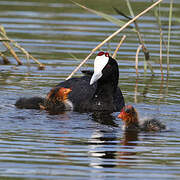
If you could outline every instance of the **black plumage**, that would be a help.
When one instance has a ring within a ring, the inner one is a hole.
[[[15,105],[17,108],[24,109],[22,108],[29,109],[40,109],[40,106],[39,105],[44,103],[45,99],[40,97],[33,97],[29,98],[21,97],[23,98],[19,98],[16,102]]]
[[[125,104],[123,96],[121,91],[119,87],[117,87],[118,85],[119,73],[118,65],[117,63],[113,58],[109,57],[109,60],[105,67],[103,68],[102,73],[102,77],[96,82],[92,85],[90,85],[90,81],[93,74],[93,72],[91,71],[84,71],[82,72],[86,75],[85,76],[78,78],[72,78],[61,83],[57,85],[63,87],[72,89],[72,91],[69,95],[69,99],[73,104],[75,112],[76,111],[84,112],[101,111],[113,112],[120,111],[123,107]]]

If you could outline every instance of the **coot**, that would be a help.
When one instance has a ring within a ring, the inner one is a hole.
[[[167,129],[165,128],[167,127],[158,120],[154,118],[150,118],[145,120],[141,120],[139,119],[137,110],[131,105],[128,105],[124,107],[118,116],[118,118],[121,118],[123,120],[124,124],[124,129],[127,131],[159,131]]]

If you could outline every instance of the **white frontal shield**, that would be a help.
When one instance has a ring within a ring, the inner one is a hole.
[[[92,76],[90,81],[90,85],[94,84],[97,80],[101,78],[102,74],[102,72],[103,68],[107,65],[109,58],[110,57],[106,57],[105,54],[101,56],[97,56],[94,61],[94,72],[93,76]]]

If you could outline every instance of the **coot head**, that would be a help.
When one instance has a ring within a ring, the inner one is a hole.
[[[118,83],[119,73],[117,62],[111,57],[110,58],[109,53],[105,52],[99,52],[97,56],[94,61],[94,72],[92,78],[91,76],[90,85],[91,85],[98,81],[98,80],[105,81],[111,81],[116,83],[116,84]]]
[[[50,100],[54,100],[53,99],[55,100],[64,101],[67,99],[68,99],[68,94],[72,91],[71,88],[57,87],[56,87],[52,89],[48,94],[46,98],[46,99]]]
[[[118,116],[118,118],[121,118],[126,125],[128,125],[132,123],[137,123],[138,121],[138,114],[135,108],[131,105],[128,105],[124,107]]]

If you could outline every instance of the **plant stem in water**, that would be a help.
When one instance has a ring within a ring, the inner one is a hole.
[[[170,70],[169,65],[169,56],[170,46],[170,42],[171,28],[172,16],[173,4],[173,0],[170,1],[169,16],[169,20],[168,35],[168,39],[167,54],[167,77],[169,74],[169,68]]]

